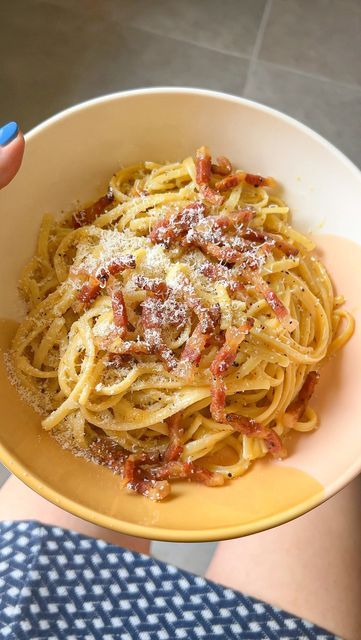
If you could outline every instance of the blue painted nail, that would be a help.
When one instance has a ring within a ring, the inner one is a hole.
[[[19,130],[18,124],[13,121],[6,124],[0,128],[0,146],[5,146],[17,137]]]

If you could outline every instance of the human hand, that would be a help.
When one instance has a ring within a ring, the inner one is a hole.
[[[23,135],[16,122],[10,122],[0,127],[0,189],[6,186],[15,176],[19,169],[22,161],[25,143],[24,140]]]

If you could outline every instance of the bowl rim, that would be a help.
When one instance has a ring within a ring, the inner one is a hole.
[[[70,513],[100,526],[114,530],[124,534],[155,540],[175,542],[199,542],[223,540],[248,535],[278,526],[300,516],[319,505],[342,489],[357,476],[361,469],[361,460],[357,460],[323,490],[292,507],[275,514],[263,518],[254,523],[250,522],[242,525],[231,525],[202,529],[191,529],[187,530],[160,528],[127,522],[95,511],[59,493],[33,473],[22,463],[12,456],[0,441],[0,460],[9,470],[29,487],[46,499]],[[280,111],[249,99],[218,91],[186,87],[172,87],[161,86],[115,92],[87,100],[58,112],[33,128],[25,134],[25,141],[28,143],[53,124],[68,117],[77,112],[88,109],[100,104],[138,96],[155,94],[159,95],[178,94],[201,96],[246,106],[257,111],[265,113],[294,127],[323,146],[328,152],[337,157],[361,184],[361,171],[347,156],[325,138],[303,123]]]

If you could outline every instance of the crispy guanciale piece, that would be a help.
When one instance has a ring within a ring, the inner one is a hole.
[[[241,232],[242,237],[253,242],[261,243],[266,242],[272,246],[272,244],[285,254],[287,256],[296,256],[299,252],[297,248],[289,242],[288,242],[281,237],[276,234],[269,233],[248,227],[248,228]]]
[[[112,304],[113,316],[114,325],[117,327],[120,337],[124,338],[126,332],[128,320],[126,306],[123,293],[121,289],[117,283],[113,283],[111,287],[109,287],[110,291],[110,295]]]
[[[182,438],[184,431],[182,417],[183,419],[182,413],[178,412],[166,420],[168,426],[169,436],[169,443],[164,455],[163,459],[165,463],[172,461],[178,460],[182,454],[183,448]]]
[[[211,399],[210,410],[212,418],[217,422],[222,423],[226,423],[225,415],[226,395],[226,389],[224,381],[221,376],[217,376],[213,378],[211,386]]]
[[[260,274],[252,272],[250,269],[245,269],[241,272],[247,280],[254,285],[259,293],[261,293],[275,314],[278,319],[283,322],[285,320],[289,317],[289,312],[277,295],[271,288],[263,279]]]
[[[162,328],[163,324],[162,311],[163,306],[160,300],[155,298],[149,298],[141,304],[142,312],[142,322],[145,342],[149,345],[152,353],[156,353],[163,361],[168,371],[171,371],[175,369],[177,365],[177,361],[172,351],[165,343],[162,336]]]
[[[108,467],[118,473],[122,473],[124,463],[129,454],[126,450],[114,441],[106,437],[100,437],[90,443],[88,448],[90,453],[97,463]]]
[[[244,290],[245,288],[242,282],[239,281],[236,277],[232,277],[230,270],[227,267],[209,262],[200,265],[199,270],[202,274],[211,280],[217,282],[224,281],[227,287],[231,293]]]
[[[99,279],[91,275],[90,275],[87,282],[83,284],[77,296],[78,300],[86,305],[90,305],[97,298],[101,291],[101,283]]]
[[[195,365],[198,365],[201,359],[202,354],[207,345],[209,341],[210,336],[207,334],[202,332],[202,328],[200,322],[194,330],[192,334],[188,340],[181,354],[180,359],[181,362],[188,362]]]
[[[106,365],[111,367],[118,368],[122,368],[127,366],[130,362],[135,362],[133,356],[129,353],[121,354],[112,352],[107,355],[106,360]]]
[[[103,214],[107,208],[112,203],[114,199],[114,195],[110,192],[100,198],[94,203],[88,207],[84,209],[78,211],[73,214],[73,224],[74,228],[78,228],[83,226],[92,224],[96,218]]]
[[[254,324],[254,319],[250,317],[239,327],[231,327],[226,330],[225,337],[225,341],[223,346],[217,354],[210,367],[211,372],[215,377],[219,376],[223,376],[236,359],[238,347],[251,330]]]
[[[217,174],[220,175],[227,175],[231,173],[232,169],[232,165],[229,159],[223,156],[219,156],[216,160],[216,163],[215,163],[211,165],[212,171],[212,172]]]
[[[149,296],[141,303],[142,315],[142,322],[144,327],[158,329],[171,326],[181,329],[186,325],[188,319],[187,306],[186,304],[171,296],[165,299],[155,296]]]
[[[199,188],[199,192],[202,198],[208,202],[216,206],[222,205],[224,201],[224,196],[214,189],[208,185],[202,184]]]
[[[215,188],[220,192],[226,191],[234,187],[239,185],[240,183],[244,181],[246,174],[243,172],[237,172],[227,176],[215,184]]]
[[[146,471],[143,466],[160,463],[159,452],[152,455],[139,453],[141,454],[130,455],[124,465],[123,475],[128,490],[138,493],[152,500],[157,501],[162,500],[168,496],[171,489],[169,483],[165,480],[159,481],[155,479],[146,477]]]
[[[212,242],[207,241],[202,235],[201,233],[193,232],[191,238],[186,242],[190,246],[195,246],[201,249],[205,254],[222,262],[232,264],[236,263],[238,261],[243,259],[242,253],[240,251],[229,246],[220,246]]]
[[[171,491],[171,487],[168,481],[164,480],[159,481],[152,479],[147,479],[145,480],[137,480],[133,482],[128,482],[126,486],[129,491],[137,493],[153,501],[157,502],[165,499],[169,495]]]
[[[266,178],[260,175],[258,175],[247,173],[245,176],[245,182],[255,187],[263,186],[270,187],[272,188],[276,186],[276,182],[273,177],[268,177]]]
[[[151,468],[150,474],[154,479],[161,480],[182,479],[187,478],[193,481],[199,482],[208,486],[222,486],[224,483],[224,478],[221,474],[209,471],[197,466],[191,462],[178,460],[169,462],[162,466]]]
[[[152,230],[149,236],[151,241],[154,243],[162,243],[169,246],[173,242],[179,238],[183,237],[189,230],[199,222],[206,212],[206,207],[204,203],[200,202],[192,202],[186,206],[179,212],[168,217],[163,218],[157,221]]]
[[[152,353],[157,354],[164,363],[167,371],[173,371],[177,366],[177,360],[174,355],[173,351],[166,345],[163,339],[161,329],[159,328],[153,328],[149,329],[145,328],[144,331],[144,336],[145,340],[149,345]]]
[[[288,316],[288,311],[279,298],[275,292],[271,288],[267,288],[269,289],[263,291],[264,297],[267,302],[274,312],[278,319],[283,319]]]
[[[210,409],[213,419],[224,424],[226,421],[225,415],[226,389],[223,378],[228,369],[233,365],[237,356],[238,347],[251,330],[254,324],[254,318],[248,317],[244,324],[237,328],[231,327],[226,331],[224,343],[214,359],[210,367],[211,373],[214,375],[211,386],[211,402]]]
[[[288,427],[293,427],[295,423],[301,419],[308,403],[314,392],[317,383],[319,379],[319,373],[315,371],[308,372],[308,374],[300,391],[296,397],[287,408],[284,418],[284,424]]]
[[[123,341],[119,347],[117,347],[117,351],[112,351],[108,354],[107,359],[107,365],[116,368],[121,368],[131,361],[133,356],[142,355],[149,355],[153,353],[150,345],[144,341],[135,340],[137,341]]]
[[[142,275],[134,277],[133,282],[137,288],[156,294],[155,296],[163,298],[169,296],[169,288],[165,282],[158,278],[149,278]]]
[[[196,183],[199,185],[208,185],[210,181],[211,175],[211,156],[208,148],[202,145],[196,152],[196,159],[195,163],[196,169]]]
[[[104,266],[99,268],[95,273],[95,277],[100,281],[102,289],[105,287],[110,276],[114,276],[128,269],[134,269],[136,265],[135,257],[130,254],[125,256],[121,256],[115,259]]]
[[[264,440],[269,451],[275,458],[282,458],[287,455],[281,440],[276,432],[270,428],[262,425],[257,421],[247,417],[232,413],[229,413],[225,416],[227,424],[229,424],[236,430],[249,437],[258,437]]]
[[[256,214],[256,211],[252,206],[248,206],[243,209],[236,211],[231,212],[227,214],[222,214],[214,218],[214,225],[224,230],[232,229],[240,225],[248,225],[252,221]]]
[[[159,501],[167,497],[171,489],[168,480],[175,479],[188,479],[199,482],[211,487],[224,485],[224,479],[221,474],[212,472],[197,466],[193,463],[188,461],[183,462],[179,458],[181,452],[177,448],[176,439],[180,442],[181,428],[177,413],[170,421],[174,428],[170,444],[164,455],[158,450],[151,452],[142,452],[131,454],[109,438],[105,437],[99,438],[90,444],[89,451],[93,458],[99,463],[110,468],[115,472],[121,474],[128,490],[138,493],[152,500]]]
[[[214,332],[216,326],[219,322],[220,316],[215,308],[211,309],[205,307],[201,300],[197,295],[195,290],[191,282],[186,276],[183,275],[179,277],[182,287],[179,292],[185,305],[197,315],[201,331],[206,334],[210,334]]]
[[[116,275],[125,270],[130,269],[134,269],[136,266],[136,262],[135,257],[131,254],[129,254],[124,256],[120,256],[112,261],[107,265],[107,269],[110,275]]]

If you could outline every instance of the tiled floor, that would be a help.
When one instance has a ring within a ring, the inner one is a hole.
[[[162,85],[195,86],[225,91],[253,99],[284,111],[311,126],[339,147],[357,164],[361,166],[361,4],[359,0],[203,0],[110,0],[1,0],[0,5],[0,123],[12,119],[18,119],[25,131],[57,111],[83,100],[110,92],[137,87]],[[156,543],[153,550],[158,556],[197,572],[205,570],[213,545],[170,545]],[[4,474],[0,468],[0,484]]]
[[[361,4],[359,0],[217,0],[185,0],[181,3],[171,0],[91,0],[3,0],[0,4],[2,35],[0,42],[0,122],[14,117],[27,130],[51,114],[77,102],[108,92],[144,86],[169,85],[197,86],[226,91],[260,101],[282,110],[310,125],[337,145],[357,163],[361,164],[361,137],[359,131],[361,116]]]

